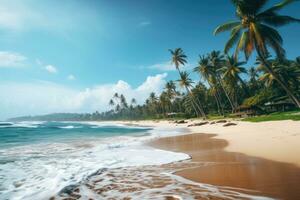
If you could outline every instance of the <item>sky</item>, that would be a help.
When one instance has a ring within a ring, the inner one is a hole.
[[[16,116],[44,114],[56,112],[85,112],[104,111],[108,109],[108,101],[115,92],[123,93],[128,99],[135,98],[142,104],[152,90],[159,94],[168,80],[177,80],[178,76],[171,64],[168,49],[182,47],[188,57],[189,65],[185,68],[190,71],[196,64],[199,55],[205,54],[213,50],[223,50],[228,34],[222,34],[214,37],[212,33],[217,25],[235,18],[235,11],[229,0],[92,0],[0,0],[0,120]],[[299,35],[300,31],[300,24],[292,24],[279,29],[284,39],[284,46],[290,59],[300,55]],[[300,19],[300,1],[283,10],[282,14],[288,14]],[[194,81],[199,81],[199,77],[192,75]],[[270,0],[270,5],[280,1]]]

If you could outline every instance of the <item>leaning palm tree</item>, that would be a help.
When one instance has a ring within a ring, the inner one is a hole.
[[[231,107],[232,111],[234,110],[234,106],[232,101],[223,83],[223,81],[221,77],[220,70],[224,65],[225,60],[224,59],[224,55],[219,51],[212,51],[209,55],[208,57],[210,62],[210,64],[213,70],[212,69],[213,74],[211,75],[215,77],[217,82],[221,87],[221,88],[225,95]],[[218,91],[218,95],[221,100],[221,97],[219,93]]]
[[[222,77],[227,83],[227,85],[230,90],[233,97],[232,99],[235,99],[235,110],[238,105],[237,104],[237,95],[238,85],[241,84],[245,91],[248,93],[248,89],[241,77],[240,74],[245,73],[247,73],[246,69],[243,67],[241,66],[246,62],[238,62],[235,58],[234,56],[227,56],[226,59],[224,67],[223,66],[220,70],[222,73]]]
[[[174,50],[169,50],[172,56],[171,60],[173,65],[175,65],[175,67],[179,73],[181,79],[182,79],[182,75],[185,74],[188,76],[189,75],[185,72],[182,74],[180,70],[180,66],[182,65],[184,66],[187,62],[187,56],[186,56],[181,48],[177,48]],[[194,103],[196,107],[202,107],[196,103],[196,101],[194,101]],[[201,112],[202,116],[206,115],[204,113],[204,112]],[[197,114],[198,116],[198,113]]]
[[[278,11],[297,0],[285,0],[275,5],[268,9],[262,11],[262,8],[267,4],[268,0],[232,0],[232,2],[236,8],[236,14],[239,20],[229,22],[222,25],[218,26],[214,32],[214,34],[218,34],[218,33],[231,30],[231,34],[230,38],[226,44],[224,50],[226,54],[236,43],[235,55],[237,56],[240,51],[244,52],[246,58],[247,60],[255,49],[264,66],[284,90],[294,103],[300,108],[300,102],[298,99],[286,84],[276,74],[266,60],[269,53],[268,47],[275,51],[276,55],[282,59],[285,55],[285,51],[282,46],[283,39],[275,28],[281,26],[294,22],[300,22],[300,20],[292,17],[278,14]]]
[[[203,110],[202,105],[198,105],[192,92],[191,91],[192,86],[194,82],[189,78],[189,74],[187,72],[183,71],[184,72],[180,72],[180,79],[178,80],[179,84],[181,87],[186,89],[187,95],[191,97],[191,103],[194,110],[199,117],[199,113],[203,118],[206,118],[206,116]]]
[[[217,89],[216,84],[213,67],[210,65],[209,58],[204,56],[200,56],[197,67],[194,68],[194,72],[197,72],[208,84],[211,90],[211,93],[214,97],[215,98],[219,114],[222,115],[224,114],[223,111]]]

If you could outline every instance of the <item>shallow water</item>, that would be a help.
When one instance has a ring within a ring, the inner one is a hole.
[[[9,123],[0,123],[0,199],[47,199],[56,194],[64,188],[79,183],[100,169],[121,167],[163,164],[188,158],[188,155],[181,153],[176,153],[165,151],[143,146],[143,142],[159,135],[163,130],[155,130],[155,133],[151,128],[141,127],[136,127],[113,124],[103,123],[65,122],[31,122]]]

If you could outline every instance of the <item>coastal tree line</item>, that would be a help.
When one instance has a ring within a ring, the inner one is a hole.
[[[225,44],[224,51],[215,51],[199,56],[198,63],[194,68],[193,72],[198,74],[200,78],[196,83],[190,78],[190,72],[182,70],[182,66],[186,65],[188,61],[188,57],[180,47],[173,50],[169,50],[171,55],[171,61],[178,72],[178,80],[170,81],[165,85],[164,91],[160,94],[151,93],[149,97],[143,105],[137,105],[135,98],[128,104],[124,95],[116,93],[109,103],[113,108],[109,111],[99,114],[101,118],[110,119],[122,119],[161,118],[171,116],[175,114],[187,117],[193,117],[195,116],[205,118],[210,114],[215,114],[223,116],[233,113],[242,106],[255,106],[259,107],[263,110],[266,103],[282,101],[289,102],[300,109],[300,56],[294,60],[287,59],[283,45],[283,39],[277,29],[282,26],[292,23],[299,23],[300,20],[286,15],[279,14],[279,10],[296,1],[290,0],[285,0],[267,9],[263,9],[268,0],[230,0],[235,7],[237,19],[223,24],[217,27],[213,34],[216,35],[222,32],[229,31],[231,35]],[[256,52],[256,62],[254,66],[247,69],[245,66],[253,53]],[[233,54],[229,51],[233,48]]]

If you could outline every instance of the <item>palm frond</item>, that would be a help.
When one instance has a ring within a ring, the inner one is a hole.
[[[273,26],[277,26],[275,27],[286,25],[292,23],[300,23],[300,19],[295,18],[288,16],[279,15],[275,13],[272,14],[266,15],[264,15],[258,16],[258,19],[263,22],[267,24]]]
[[[258,13],[265,5],[268,1],[269,0],[240,0],[238,4],[237,3],[237,8],[239,11],[241,15],[254,15]]]
[[[234,57],[235,56],[237,58],[239,51],[244,50],[246,45],[249,38],[249,33],[246,31],[242,33],[242,36],[241,36],[236,48],[235,53]]]
[[[225,53],[229,53],[228,52],[233,46],[237,41],[240,35],[240,32],[242,28],[242,25],[239,25],[234,28],[232,30],[230,38],[226,44],[224,50]]]
[[[228,22],[219,26],[215,29],[213,34],[215,35],[222,32],[231,30],[233,28],[239,25],[241,23],[238,21],[230,21],[232,22]]]
[[[274,12],[279,10],[292,3],[299,1],[300,0],[283,0],[283,1],[275,5],[261,13],[261,14],[270,12]]]

